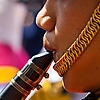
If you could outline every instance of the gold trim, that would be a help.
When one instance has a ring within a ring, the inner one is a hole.
[[[27,67],[23,72],[19,71],[17,74],[17,76],[19,76],[22,80],[33,88],[36,88],[37,85],[41,80],[43,76],[46,72],[47,71],[44,71],[32,62],[31,59],[28,61],[28,66]],[[31,67],[36,73],[40,74],[39,78],[35,81],[33,81],[26,76],[26,72],[27,74],[30,69]]]
[[[26,76],[20,71],[17,73],[17,77],[18,76],[25,82],[32,87],[35,87],[35,83]]]
[[[42,74],[46,72],[44,71],[31,61],[31,58],[28,62],[29,66],[28,67],[33,69],[35,71],[41,75]]]
[[[67,51],[60,59],[60,60],[56,62],[55,66],[53,67],[55,71],[57,71],[59,75],[59,76],[63,76],[64,73],[69,70],[70,66],[71,68],[72,66],[75,62],[80,56],[87,47],[91,42],[99,30],[100,28],[100,3],[96,9],[95,9],[94,13],[88,22],[86,26],[79,36],[76,40]]]
[[[29,92],[22,87],[21,87],[13,78],[10,82],[11,85],[17,90],[21,93],[26,96],[28,96],[30,92]]]
[[[31,68],[35,71],[41,75],[42,74],[46,72],[44,71],[35,64],[33,63],[31,63],[31,67],[29,68]]]

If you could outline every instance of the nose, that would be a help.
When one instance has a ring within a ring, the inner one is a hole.
[[[36,19],[36,24],[41,28],[49,32],[49,31],[53,30],[53,29],[55,25],[55,21],[56,23],[54,13],[52,10],[46,8],[46,6],[44,6],[40,11],[37,16]]]

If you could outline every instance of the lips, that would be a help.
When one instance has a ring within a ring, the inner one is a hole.
[[[53,59],[55,63],[56,61],[56,50],[46,45],[44,47],[48,52],[52,52],[53,54]]]
[[[48,51],[52,51],[53,53],[54,49],[46,45],[44,45],[44,48]]]
[[[50,38],[51,37],[48,37],[49,32],[48,34],[47,31],[44,35],[43,40],[43,44],[44,48],[48,51],[54,51],[54,48],[53,50],[54,47],[53,48],[51,44],[53,44]]]
[[[45,49],[49,52],[52,52],[53,54],[53,60],[56,61],[56,57],[57,51],[55,50],[58,50],[54,48],[57,48],[55,44],[54,38],[52,34],[54,33],[52,33],[48,32],[50,33],[46,32],[44,35],[43,40],[43,45]]]

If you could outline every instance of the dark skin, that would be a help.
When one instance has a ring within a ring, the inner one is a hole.
[[[54,53],[54,60],[55,62],[59,60],[59,59],[66,51],[76,39],[81,32],[83,30],[95,9],[98,5],[100,1],[100,0],[47,0],[44,6],[39,13],[38,13],[36,22],[38,26],[46,30],[46,32],[44,36],[44,46],[47,50],[55,52]],[[92,42],[85,51],[76,62],[69,71],[64,74],[63,79],[64,86],[67,91],[72,92],[85,92],[89,91],[93,92],[100,88],[100,77],[99,79],[100,73],[100,34],[100,30],[97,35]]]

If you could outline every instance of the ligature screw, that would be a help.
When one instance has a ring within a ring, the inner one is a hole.
[[[42,75],[46,78],[49,78],[49,74],[48,73],[44,73],[44,75]]]
[[[36,87],[37,90],[40,90],[42,87],[39,83]]]

